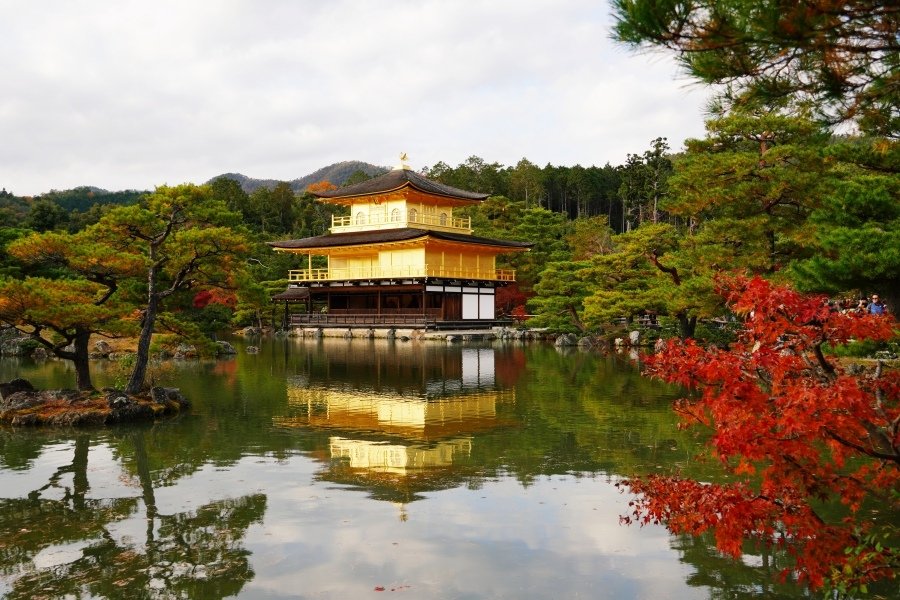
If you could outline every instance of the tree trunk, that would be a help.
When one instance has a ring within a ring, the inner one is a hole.
[[[84,331],[79,331],[76,335],[73,341],[74,345],[74,351],[72,359],[74,365],[76,377],[76,385],[79,390],[86,391],[90,391],[95,389],[92,383],[89,368],[89,346],[90,332]]]
[[[680,332],[680,337],[683,339],[694,338],[695,333],[697,318],[696,316],[690,317],[683,313],[679,313],[677,316],[679,322]]]
[[[150,243],[150,255],[151,265],[148,271],[148,300],[142,323],[141,332],[139,337],[134,367],[125,391],[129,394],[137,394],[142,390],[146,376],[146,372],[149,359],[149,350],[157,314],[159,309],[160,295],[157,289],[157,278],[160,266],[157,262],[158,245],[166,238]]]
[[[147,367],[149,360],[149,350],[156,318],[158,310],[159,300],[155,293],[151,292],[148,299],[148,304],[144,316],[140,336],[138,341],[137,350],[135,357],[135,364],[131,375],[125,390],[126,394],[138,394],[143,388]]]
[[[567,307],[570,315],[574,324],[578,328],[579,332],[584,333],[585,327],[579,318],[577,310],[574,306],[571,305]]]

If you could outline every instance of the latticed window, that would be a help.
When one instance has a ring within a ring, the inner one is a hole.
[[[408,220],[411,222],[416,222],[417,220],[417,215],[418,213],[416,209],[410,209],[408,212]]]
[[[390,216],[390,220],[393,222],[398,222],[401,220],[400,215],[401,215],[400,210],[399,208],[394,208],[391,212]]]
[[[439,224],[444,227],[447,223],[447,219],[448,217],[446,213],[441,213],[439,219]]]
[[[356,218],[355,221],[357,225],[361,225],[366,223],[366,219],[364,212],[361,211],[356,214]]]

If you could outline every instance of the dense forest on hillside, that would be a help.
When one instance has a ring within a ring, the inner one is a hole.
[[[895,307],[900,274],[897,190],[898,149],[895,143],[879,138],[834,137],[826,128],[808,119],[760,111],[710,119],[706,138],[687,141],[684,153],[672,154],[664,137],[652,140],[643,154],[629,155],[623,165],[539,167],[524,158],[512,167],[473,156],[453,167],[443,161],[421,170],[426,176],[452,186],[492,194],[480,207],[468,209],[476,235],[534,242],[532,252],[501,259],[503,267],[517,269],[517,283],[500,295],[503,314],[533,315],[532,324],[562,331],[595,331],[614,321],[650,314],[673,319],[682,335],[694,335],[698,322],[724,314],[722,302],[714,293],[716,272],[735,270],[792,282],[803,289],[849,298],[879,292]],[[256,245],[247,280],[258,286],[255,303],[238,302],[213,322],[258,320],[268,311],[264,294],[282,288],[293,258],[272,252],[262,242],[324,234],[340,208],[319,202],[311,193],[295,191],[293,182],[275,182],[246,191],[247,180],[226,174],[207,184],[213,197],[237,215]],[[99,222],[114,207],[135,204],[143,192],[110,192],[85,187],[21,199],[6,191],[0,193],[0,207],[7,225],[0,239],[0,272],[20,276],[29,272],[3,251],[8,243],[33,231],[76,233]],[[371,177],[365,170],[346,171],[363,163],[348,161],[316,171],[343,179],[313,181],[310,186],[348,185]]]

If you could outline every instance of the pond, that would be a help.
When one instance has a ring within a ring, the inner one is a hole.
[[[718,477],[715,464],[698,458],[703,441],[679,429],[670,406],[678,390],[641,377],[629,360],[578,351],[561,352],[547,345],[445,345],[428,342],[262,339],[259,354],[247,354],[240,339],[236,358],[211,361],[174,361],[158,367],[156,376],[180,389],[194,402],[190,413],[154,425],[82,430],[0,430],[0,596],[11,598],[365,598],[394,593],[409,598],[806,598],[798,586],[773,584],[783,558],[750,553],[740,563],[717,556],[710,540],[673,536],[661,527],[619,525],[630,498],[614,484],[635,473],[683,471],[698,477]],[[0,359],[0,381],[23,376],[39,387],[70,386],[74,378],[64,362]],[[97,386],[114,385],[123,379],[113,363],[98,361],[93,366]]]

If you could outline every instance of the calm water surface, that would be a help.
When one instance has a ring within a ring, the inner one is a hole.
[[[776,558],[748,554],[740,564],[717,557],[709,541],[672,536],[660,527],[620,526],[629,499],[614,484],[633,473],[684,471],[699,477],[716,477],[714,466],[697,459],[699,440],[677,429],[669,404],[678,391],[640,377],[626,361],[580,352],[561,353],[548,346],[492,345],[463,347],[399,342],[262,340],[260,354],[240,353],[235,359],[167,363],[161,376],[193,400],[192,412],[151,426],[110,429],[36,431],[0,429],[0,596],[11,598],[362,598],[401,595],[406,598],[803,598],[803,590],[769,583],[780,567]],[[42,387],[63,387],[75,380],[65,363],[1,359],[0,381],[22,375]],[[124,378],[111,363],[96,363],[96,384],[112,386]]]

